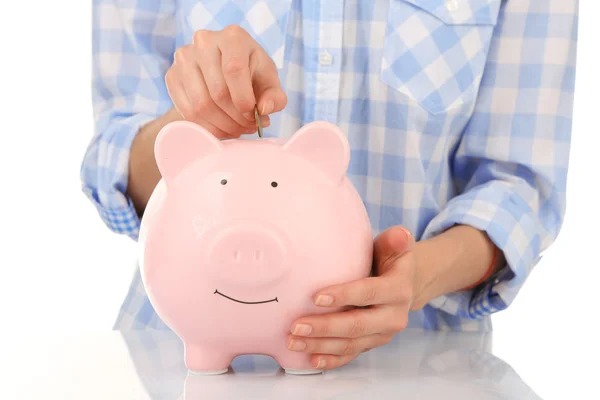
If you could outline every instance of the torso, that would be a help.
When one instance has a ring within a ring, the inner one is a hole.
[[[288,97],[288,105],[283,111],[271,116],[271,126],[264,131],[267,137],[286,138],[308,122],[322,120],[336,124],[347,134],[352,150],[348,175],[364,202],[373,228],[373,237],[391,225],[404,225],[420,238],[430,221],[461,188],[461,183],[452,176],[451,157],[473,112],[497,16],[500,1],[490,0],[489,14],[468,13],[483,2],[474,0],[462,2],[463,11],[450,18],[441,2],[434,7],[428,2],[416,0],[330,1],[251,0],[181,0],[177,17],[179,24],[177,47],[190,43],[194,32],[200,29],[221,29],[230,24],[240,24],[268,51],[279,69],[280,79]],[[461,319],[427,306],[422,311],[411,313],[408,326],[432,329],[488,330],[492,327],[489,318],[474,320]],[[138,297],[138,314],[149,313],[144,318],[161,327],[161,322],[152,312],[137,273],[127,303]],[[116,326],[135,325],[133,316],[128,317],[122,313]]]

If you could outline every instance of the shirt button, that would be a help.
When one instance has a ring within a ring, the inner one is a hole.
[[[458,8],[458,1],[456,0],[446,0],[445,5],[446,9],[451,12],[456,11]]]
[[[325,51],[321,53],[320,52],[318,59],[320,65],[331,65],[333,62],[333,58],[331,54],[329,52]]]

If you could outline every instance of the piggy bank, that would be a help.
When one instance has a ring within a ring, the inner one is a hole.
[[[311,367],[309,354],[287,350],[286,341],[294,321],[299,317],[341,310],[314,306],[313,297],[319,289],[368,276],[372,265],[372,231],[363,202],[346,175],[350,154],[348,140],[336,126],[323,122],[314,122],[304,126],[287,140],[269,138],[253,140],[219,140],[198,125],[188,122],[172,122],[162,129],[155,142],[155,157],[162,178],[151,195],[142,219],[139,237],[141,275],[149,300],[160,318],[183,342],[185,364],[191,373],[216,374],[226,372],[235,357],[246,353],[272,356],[286,372],[297,374],[321,372]]]

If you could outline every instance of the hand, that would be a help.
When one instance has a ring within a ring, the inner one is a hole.
[[[413,253],[414,239],[408,231],[400,227],[393,227],[380,234],[374,242],[374,259],[377,271],[377,277],[369,277],[323,289],[315,295],[315,305],[327,307],[352,307],[346,311],[300,318],[293,324],[287,345],[290,350],[312,353],[312,366],[321,369],[333,369],[347,364],[361,353],[389,342],[395,334],[405,329],[413,300],[416,278],[416,264]]]
[[[256,126],[254,116],[254,106],[257,105],[264,128],[270,125],[268,114],[282,110],[287,102],[287,97],[281,87],[276,66],[264,49],[242,28],[236,25],[231,25],[220,31],[199,30],[195,33],[191,44],[181,47],[175,52],[173,64],[166,74],[165,78],[168,90],[175,107],[184,119],[194,122],[202,126],[219,138],[233,138],[256,132]]]

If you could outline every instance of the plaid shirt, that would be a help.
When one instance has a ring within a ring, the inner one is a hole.
[[[428,329],[491,330],[491,314],[509,307],[542,255],[558,235],[565,211],[565,192],[570,143],[577,38],[578,0],[260,0],[93,0],[93,96],[96,130],[81,167],[83,189],[109,228],[136,240],[140,222],[126,193],[130,145],[140,127],[173,107],[163,79],[177,48],[190,42],[196,29],[220,30],[231,24],[240,24],[263,46],[276,63],[289,102],[285,110],[271,116],[272,123],[265,135],[287,137],[309,121],[324,120],[338,125],[347,134],[352,150],[348,175],[362,197],[371,220],[374,236],[393,224],[407,226],[418,239],[426,239],[454,225],[466,224],[486,232],[508,260],[501,272],[477,288],[435,298],[422,310],[410,314],[409,326]],[[130,288],[114,328],[165,327],[147,299],[137,268]]]

